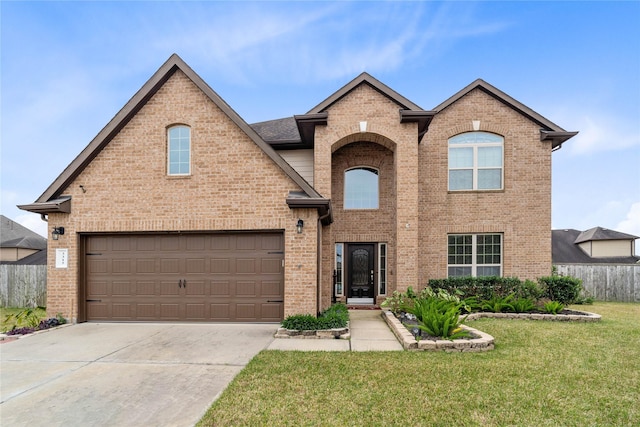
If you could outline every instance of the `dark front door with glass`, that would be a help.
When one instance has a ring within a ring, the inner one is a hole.
[[[348,284],[348,298],[374,298],[374,274],[375,244],[348,244]]]

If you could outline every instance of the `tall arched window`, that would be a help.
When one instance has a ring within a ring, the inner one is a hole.
[[[168,129],[168,175],[190,175],[190,154],[191,150],[190,143],[190,127],[183,125],[176,125],[178,126],[173,126]]]
[[[379,181],[378,170],[365,167],[359,167],[345,171],[344,196],[344,209],[377,209],[379,206]]]
[[[449,138],[449,190],[498,190],[503,188],[503,151],[504,139],[498,135],[486,132],[468,132]]]

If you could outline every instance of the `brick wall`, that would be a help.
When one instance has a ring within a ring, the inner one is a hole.
[[[504,233],[503,260],[503,275],[531,279],[550,274],[551,264],[551,147],[549,142],[541,142],[539,136],[540,127],[480,90],[476,89],[435,116],[420,146],[419,154],[420,170],[420,284],[425,284],[429,278],[447,277],[447,235],[451,233]],[[480,130],[496,133],[504,137],[504,190],[479,192],[448,192],[448,139],[457,134],[473,130],[472,120],[480,120]]]
[[[77,318],[77,295],[81,280],[80,263],[79,233],[104,232],[250,230],[285,230],[285,316],[294,312],[315,312],[316,298],[316,231],[317,211],[308,209],[290,210],[285,201],[289,191],[300,188],[207,97],[179,70],[164,85],[65,190],[63,194],[72,195],[72,214],[50,214],[49,226],[65,226],[65,235],[49,243],[48,297],[47,308],[50,314],[60,313],[69,318]],[[191,127],[191,146],[192,152],[191,175],[186,177],[167,177],[167,127],[175,124],[185,124]],[[56,248],[69,248],[69,266],[66,270],[53,268]],[[304,234],[297,235],[294,227],[299,217],[305,221]]]

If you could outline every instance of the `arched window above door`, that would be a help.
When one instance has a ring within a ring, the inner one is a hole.
[[[379,205],[379,173],[376,169],[365,167],[357,167],[345,171],[344,180],[344,209],[378,209]]]

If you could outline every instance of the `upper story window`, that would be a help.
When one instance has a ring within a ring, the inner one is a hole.
[[[503,152],[504,140],[500,135],[484,132],[468,132],[449,138],[449,190],[499,190],[503,188]]]
[[[168,128],[168,175],[189,175],[190,173],[191,146],[190,141],[190,130],[189,126],[179,125]]]
[[[344,196],[344,209],[377,209],[379,206],[379,172],[375,169],[364,167],[360,167],[345,171]]]

